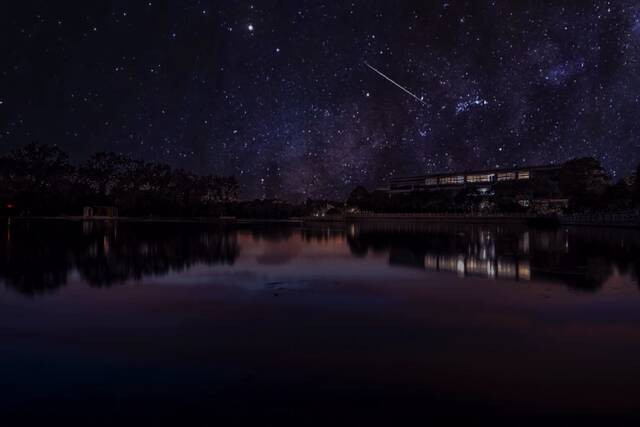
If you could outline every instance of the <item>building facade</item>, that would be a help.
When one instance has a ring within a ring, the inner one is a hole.
[[[525,183],[530,182],[537,178],[541,178],[554,181],[558,181],[561,165],[547,165],[505,169],[496,169],[469,171],[465,172],[446,173],[394,178],[384,190],[392,194],[401,193],[410,193],[416,191],[451,190],[457,190],[467,187],[484,188],[489,189],[499,182],[516,182]]]

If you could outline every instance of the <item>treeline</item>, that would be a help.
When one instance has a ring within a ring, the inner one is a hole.
[[[67,153],[55,146],[33,143],[0,156],[0,199],[2,211],[14,215],[80,215],[84,206],[114,206],[118,208],[120,215],[133,216],[155,215],[164,216],[204,216],[224,214],[224,206],[238,198],[238,183],[234,177],[196,174],[179,169],[174,169],[165,164],[135,160],[119,154],[104,152],[95,154],[77,167],[70,163]]]
[[[562,208],[568,212],[595,212],[620,211],[639,208],[640,204],[640,184],[637,178],[640,174],[640,164],[635,175],[621,179],[614,183],[596,158],[577,158],[563,164],[557,176],[533,176],[530,180],[497,182],[492,185],[490,191],[481,191],[474,185],[455,190],[445,189],[396,194],[381,190],[369,191],[361,186],[355,188],[348,197],[347,204],[349,208],[364,211],[388,213],[409,212],[449,213],[454,212],[490,212],[521,213],[549,209],[548,205],[541,205],[536,201],[554,199],[566,199],[568,204]],[[527,199],[531,204],[521,202]]]
[[[33,143],[0,156],[0,215],[23,216],[67,215],[76,216],[83,214],[83,207],[117,207],[119,216],[202,217],[234,216],[240,218],[267,219],[284,219],[309,215],[322,210],[329,206],[340,206],[344,203],[310,199],[300,203],[292,203],[276,199],[238,201],[239,185],[233,176],[200,175],[180,169],[175,169],[165,164],[135,160],[125,156],[109,152],[96,153],[78,166],[71,165],[67,153],[55,146]]]
[[[562,209],[569,212],[601,212],[634,209],[640,207],[640,165],[635,176],[627,177],[614,183],[596,158],[581,158],[566,162],[555,177],[534,175],[530,180],[497,182],[492,185],[490,191],[480,191],[476,186],[466,186],[456,190],[446,189],[395,194],[379,190],[370,192],[363,187],[356,187],[345,202],[309,199],[302,203],[292,203],[276,199],[243,201],[238,201],[239,185],[233,176],[200,175],[159,163],[147,162],[108,152],[96,153],[78,166],[72,166],[66,153],[58,147],[33,143],[0,156],[0,215],[27,216],[60,215],[81,215],[85,206],[112,206],[117,208],[120,216],[225,217],[283,219],[300,216],[341,214],[345,209],[387,213],[400,212],[531,212],[549,208],[536,204],[539,200],[566,199],[569,204]]]

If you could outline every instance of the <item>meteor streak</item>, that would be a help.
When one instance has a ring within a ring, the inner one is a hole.
[[[419,102],[424,105],[426,105],[426,104],[423,100],[423,99],[418,97],[407,89],[396,82],[371,65],[368,62],[364,61],[364,64],[369,68],[402,90],[411,96]]]

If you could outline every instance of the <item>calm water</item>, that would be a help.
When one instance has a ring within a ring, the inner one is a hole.
[[[49,420],[56,416],[93,425],[121,420],[151,422],[193,419],[240,421],[252,418],[303,420],[302,424],[323,419],[360,422],[390,420],[420,416],[422,421],[442,417],[579,417],[592,421],[600,416],[634,417],[640,388],[640,233],[634,230],[577,228],[549,230],[494,226],[440,225],[350,225],[221,227],[214,225],[164,223],[14,222],[0,227],[0,414],[22,420]]]

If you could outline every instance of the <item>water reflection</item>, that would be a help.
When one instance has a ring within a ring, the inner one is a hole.
[[[450,275],[530,282],[549,282],[562,283],[576,289],[596,291],[615,273],[632,276],[637,282],[640,269],[640,233],[636,230],[586,228],[542,230],[513,226],[490,226],[455,224],[365,224],[298,226],[280,226],[268,225],[239,228],[212,224],[36,221],[16,221],[4,224],[4,244],[0,245],[0,279],[9,287],[25,295],[37,295],[57,290],[67,283],[71,274],[76,274],[90,286],[106,286],[187,270],[197,265],[234,265],[242,250],[262,244],[268,249],[255,257],[258,264],[285,266],[293,276],[301,245],[323,244],[336,253],[348,250],[351,256],[347,263],[357,272],[362,258],[386,263],[393,268],[405,267]],[[330,274],[341,268],[347,268],[344,263],[334,265],[329,258],[316,261]]]
[[[561,282],[575,289],[596,290],[617,270],[621,275],[631,274],[637,282],[640,269],[640,233],[636,230],[593,228],[563,228],[552,230],[542,230],[516,226],[494,226],[451,224],[380,224],[353,224],[348,227],[347,240],[354,255],[363,257],[370,251],[387,251],[390,265],[406,266],[447,273],[454,273],[461,277],[475,276],[523,281]]]
[[[5,245],[0,248],[0,280],[19,292],[28,295],[35,295],[55,290],[66,284],[70,273],[76,270],[82,279],[92,286],[107,286],[132,280],[139,280],[147,276],[163,275],[171,271],[182,271],[200,263],[208,265],[221,264],[233,264],[239,251],[235,233],[223,232],[216,226],[193,224],[164,223],[160,224],[140,223],[36,221],[15,221],[7,225]]]

